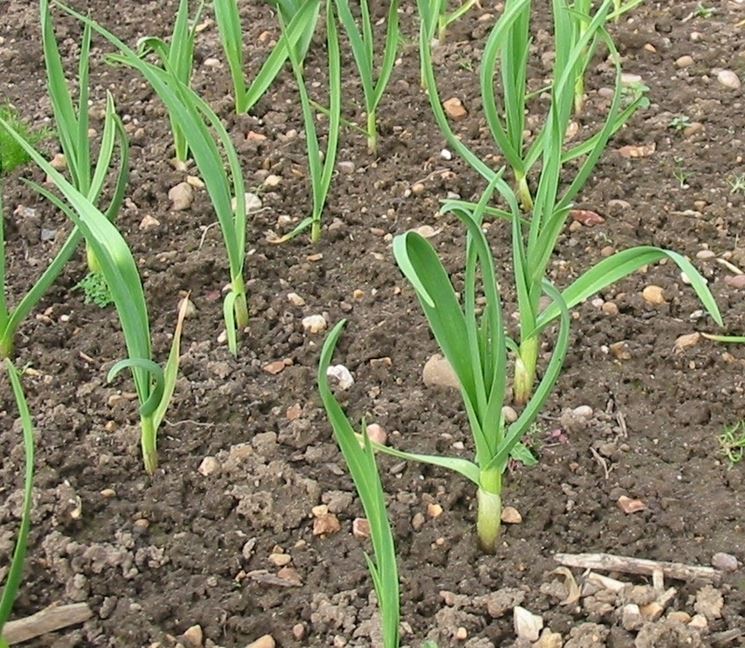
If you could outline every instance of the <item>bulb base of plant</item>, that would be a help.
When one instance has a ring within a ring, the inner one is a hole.
[[[157,469],[158,465],[157,446],[157,432],[152,417],[141,417],[141,446],[144,468],[149,475],[153,475]]]
[[[525,405],[531,396],[536,378],[536,370],[539,346],[539,341],[537,337],[533,337],[522,341],[519,348],[519,354],[516,359],[515,366],[514,387],[514,400],[517,405]]]
[[[102,269],[100,263],[97,258],[91,246],[86,243],[86,258],[89,272],[96,274],[102,274]]]
[[[368,153],[374,156],[377,152],[378,140],[376,116],[376,110],[372,110],[368,112],[367,119],[367,139]]]
[[[526,174],[515,172],[516,186],[516,191],[517,197],[524,212],[529,213],[533,208],[533,201],[527,179]]]
[[[489,471],[489,473],[482,473],[481,478],[482,485],[477,492],[477,531],[479,547],[483,552],[492,554],[496,552],[497,544],[501,528],[502,501],[501,496],[501,473],[497,471]]]
[[[249,317],[244,278],[239,275],[233,279],[231,283],[232,289],[236,296],[235,298],[234,307],[236,326],[241,331],[249,325]]]

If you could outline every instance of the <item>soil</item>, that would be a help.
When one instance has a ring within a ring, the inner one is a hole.
[[[141,266],[158,358],[166,358],[180,297],[189,290],[197,313],[186,322],[178,390],[159,439],[160,468],[151,479],[142,470],[131,382],[106,383],[107,369],[125,353],[115,312],[86,303],[76,285],[86,272],[79,253],[19,332],[16,355],[37,427],[38,448],[32,529],[25,575],[12,618],[23,618],[53,603],[88,602],[95,616],[85,624],[35,639],[31,646],[174,646],[189,627],[200,625],[207,645],[238,647],[269,633],[279,646],[377,646],[375,601],[363,556],[367,543],[351,533],[362,510],[316,394],[315,375],[322,335],[304,333],[302,317],[322,313],[329,323],[350,320],[335,357],[354,374],[354,387],[340,395],[351,419],[381,424],[393,446],[469,456],[472,448],[458,392],[424,386],[421,367],[437,349],[414,297],[392,261],[391,236],[427,224],[437,231],[432,241],[454,271],[462,264],[463,234],[455,219],[438,215],[439,201],[450,193],[474,200],[484,184],[461,161],[442,159],[443,144],[419,85],[414,3],[403,3],[404,45],[380,113],[381,148],[373,159],[357,131],[345,129],[320,244],[300,238],[280,246],[269,242],[270,234],[284,234],[310,210],[301,119],[293,78],[287,70],[249,116],[233,115],[229,78],[211,19],[198,37],[194,85],[222,115],[239,149],[248,188],[260,193],[263,207],[251,220],[247,269],[251,322],[235,359],[221,340],[221,290],[228,280],[222,241],[203,190],[188,211],[171,211],[167,192],[187,175],[174,169],[168,123],[158,99],[135,74],[103,63],[104,46],[96,41],[92,74],[93,128],[98,130],[106,91],[112,91],[132,141],[132,181],[118,222]],[[516,645],[511,606],[520,602],[572,646],[745,645],[734,631],[745,628],[745,578],[739,569],[722,577],[723,606],[704,631],[624,628],[617,601],[598,606],[597,596],[561,606],[553,573],[555,552],[602,552],[706,566],[718,551],[745,561],[743,468],[723,456],[719,434],[745,417],[743,348],[705,340],[678,351],[675,340],[694,331],[718,332],[671,263],[646,268],[577,308],[567,364],[534,437],[540,465],[510,470],[504,500],[521,513],[521,524],[506,525],[497,555],[480,555],[474,537],[474,492],[468,483],[441,470],[380,459],[400,560],[403,644],[418,646],[428,637],[447,647]],[[744,93],[719,84],[716,71],[726,67],[745,79],[744,3],[719,1],[711,17],[698,16],[696,1],[647,3],[612,27],[627,73],[641,76],[652,104],[614,139],[576,204],[605,217],[597,226],[569,225],[558,245],[551,275],[561,287],[612,249],[652,243],[690,256],[709,281],[731,333],[745,329],[745,304],[730,265],[745,266],[739,239],[745,210],[745,190],[732,187],[743,173]],[[63,218],[13,176],[5,183],[9,297],[13,303],[28,289],[69,229]],[[39,127],[50,121],[36,4],[11,0],[0,4],[3,96]],[[483,5],[454,26],[437,54],[441,97],[459,96],[470,113],[457,131],[480,152],[492,152],[480,114],[477,68],[493,8]],[[4,564],[10,555],[21,504],[23,449],[15,404],[5,383],[1,395],[0,551]],[[168,35],[176,1],[73,2],[133,45],[143,35]],[[254,74],[279,32],[265,3],[243,3],[249,74]],[[596,125],[606,105],[613,72],[598,57],[579,133]],[[345,55],[345,118],[358,122],[363,113],[352,58]],[[702,583],[667,582],[678,588],[667,607],[694,615]],[[71,69],[77,64],[79,28],[56,15],[61,50]],[[509,278],[508,230],[497,222],[489,230],[506,284]],[[341,524],[340,532],[315,536],[313,508],[324,503]],[[535,32],[537,86],[546,74],[540,55],[552,47],[546,24]],[[310,81],[324,81],[323,45],[319,39],[305,68]],[[666,303],[652,307],[640,294],[648,284],[662,287]],[[623,158],[619,147],[656,144],[653,155]],[[616,505],[622,495],[643,502],[643,510],[627,514]],[[206,477],[198,470],[205,457],[215,457],[218,469]],[[594,415],[582,420],[571,414],[579,406],[591,406]],[[269,172],[282,178],[276,189],[262,188]],[[689,117],[686,131],[669,126],[679,116]],[[618,574],[617,578],[640,585],[652,579]],[[264,367],[284,359],[285,369],[272,375]],[[138,227],[147,215],[160,223],[150,230]],[[304,299],[303,307],[287,301],[292,291]],[[675,63],[684,54],[694,59],[686,68]],[[508,289],[504,308],[515,311]]]

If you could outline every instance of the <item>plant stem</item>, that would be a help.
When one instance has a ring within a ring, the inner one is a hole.
[[[485,552],[491,554],[495,553],[501,526],[501,512],[502,508],[501,497],[502,484],[500,471],[494,469],[487,471],[483,471],[480,476],[480,486],[477,492],[477,532],[480,549]]]
[[[154,421],[152,416],[141,417],[141,446],[144,465],[146,472],[150,475],[154,474],[158,466],[157,445],[157,432],[154,425]]]
[[[517,185],[517,196],[524,212],[529,213],[533,208],[533,202],[529,186],[528,185],[527,178],[525,174],[521,172],[515,172],[515,177]]]
[[[530,399],[536,377],[536,371],[539,343],[538,337],[532,337],[521,341],[518,357],[516,358],[514,384],[514,399],[516,404],[523,405]]]
[[[316,243],[320,240],[321,236],[321,225],[320,220],[317,219],[312,221],[311,226],[311,242]]]
[[[377,134],[376,109],[369,110],[367,116],[367,135],[368,153],[374,156],[377,152],[377,141],[378,139]]]
[[[583,109],[584,103],[585,83],[583,75],[579,74],[575,82],[574,99],[575,114],[580,115]]]
[[[14,332],[7,329],[2,333],[2,336],[0,338],[0,359],[7,359],[11,357],[13,353],[14,349]]]

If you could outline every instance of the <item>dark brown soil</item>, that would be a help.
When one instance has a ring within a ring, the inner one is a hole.
[[[25,617],[53,603],[87,602],[95,613],[91,622],[35,640],[34,646],[173,646],[185,629],[199,623],[210,646],[242,647],[266,633],[286,646],[368,646],[376,609],[363,557],[366,545],[350,532],[361,509],[315,392],[315,373],[322,336],[305,334],[300,320],[311,313],[350,320],[336,357],[354,374],[355,384],[344,398],[350,417],[383,425],[395,446],[469,456],[471,445],[458,393],[424,387],[422,365],[437,349],[415,300],[392,260],[390,237],[412,227],[431,224],[438,232],[433,241],[453,269],[459,268],[463,237],[457,222],[437,215],[440,200],[452,192],[471,200],[483,184],[462,162],[441,159],[443,145],[419,85],[413,5],[407,2],[402,17],[406,41],[381,113],[381,151],[372,160],[359,133],[345,129],[338,160],[349,163],[333,182],[323,239],[315,248],[304,238],[276,247],[266,235],[286,231],[310,210],[301,116],[291,75],[286,72],[248,118],[232,115],[228,69],[204,64],[222,58],[213,22],[199,34],[195,86],[219,110],[239,147],[248,188],[255,192],[269,172],[283,178],[277,190],[260,192],[264,207],[250,223],[248,270],[252,321],[236,360],[217,339],[222,326],[220,290],[228,280],[222,241],[203,191],[188,212],[170,212],[168,190],[186,177],[169,164],[171,140],[162,107],[143,81],[123,69],[107,67],[96,49],[92,78],[94,109],[111,89],[132,138],[132,178],[119,222],[141,266],[159,358],[165,358],[181,292],[189,291],[198,312],[186,324],[179,389],[159,441],[161,467],[151,480],[142,471],[131,383],[106,383],[106,371],[124,352],[115,311],[85,304],[76,284],[86,272],[82,255],[70,264],[18,337],[17,354],[38,431],[38,460],[30,554],[14,618]],[[404,643],[418,647],[427,636],[447,645],[508,646],[515,640],[510,611],[491,619],[477,598],[505,588],[521,590],[524,605],[562,636],[590,621],[603,625],[608,638],[575,645],[633,646],[635,634],[625,631],[615,613],[561,605],[540,586],[551,579],[554,552],[604,551],[644,558],[707,565],[717,551],[745,560],[743,467],[726,461],[717,440],[724,428],[745,418],[743,350],[704,340],[680,353],[673,349],[679,335],[716,329],[674,267],[663,263],[627,279],[578,309],[566,368],[537,431],[540,465],[515,469],[508,479],[504,502],[522,513],[523,523],[507,527],[497,556],[480,555],[474,541],[474,494],[469,484],[439,470],[381,459],[400,560]],[[566,228],[556,253],[553,278],[562,286],[601,257],[601,250],[653,243],[693,257],[704,248],[744,268],[745,254],[738,246],[745,206],[745,191],[732,192],[730,182],[743,173],[744,94],[717,83],[717,68],[729,68],[745,79],[744,3],[721,1],[710,18],[694,16],[697,2],[649,3],[613,28],[628,73],[641,75],[653,104],[616,137],[577,204],[605,216],[602,226]],[[36,4],[13,0],[0,4],[0,58],[3,96],[38,126],[50,120]],[[21,296],[50,257],[69,225],[14,177],[5,184],[10,299]],[[475,147],[489,151],[478,107],[477,68],[488,22],[478,22],[485,9],[463,19],[440,50],[441,96],[460,96],[471,113],[457,128]],[[9,557],[20,508],[23,451],[12,395],[2,387],[0,555]],[[141,35],[167,35],[176,1],[75,2],[133,45]],[[725,282],[733,272],[713,258],[695,262],[709,279],[731,333],[745,328],[743,291]],[[723,579],[723,617],[712,621],[701,645],[711,645],[711,633],[745,627],[745,578],[739,570]],[[245,4],[250,74],[255,72],[278,28],[264,3]],[[599,60],[601,70],[588,81],[587,126],[598,121],[612,77]],[[313,535],[313,507],[323,503],[340,519],[341,531],[325,538]],[[362,114],[352,61],[346,60],[345,118],[356,120]],[[62,52],[76,66],[78,30],[73,22],[57,18]],[[508,231],[496,224],[489,230],[508,284]],[[691,613],[699,584],[675,584],[679,589],[670,607]],[[616,152],[623,144],[656,144],[653,155],[629,160]],[[594,408],[588,423],[574,426],[562,412],[584,404]],[[648,306],[640,293],[650,283],[663,287],[666,305]],[[323,79],[320,41],[305,69],[310,79]],[[643,500],[646,510],[625,515],[616,504],[621,495]],[[551,45],[548,32],[538,32],[535,76],[541,82],[540,52]],[[197,470],[205,456],[216,457],[222,469],[206,478]],[[281,574],[269,555],[290,554],[292,571]],[[701,125],[684,132],[669,127],[676,115]],[[629,356],[618,360],[609,345],[626,341]],[[284,358],[289,366],[275,376],[262,368]],[[154,230],[138,229],[145,215],[161,222]],[[683,54],[693,57],[693,65],[679,69],[674,62]],[[59,230],[56,240],[41,242],[41,230]],[[440,517],[427,517],[430,502],[444,507]],[[267,137],[260,145],[245,139],[250,130]],[[301,308],[287,301],[291,291],[306,300]],[[603,300],[617,304],[616,315],[601,310]],[[468,641],[455,641],[458,627],[466,628]],[[303,624],[304,639],[293,637],[294,625]]]

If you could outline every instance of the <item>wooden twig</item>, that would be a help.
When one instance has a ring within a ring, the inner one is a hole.
[[[686,581],[701,579],[711,581],[718,581],[722,573],[715,569],[708,567],[686,565],[682,563],[656,561],[601,553],[572,554],[556,553],[553,558],[560,564],[571,567],[638,574],[652,576],[655,571],[660,571],[666,577]]]
[[[85,602],[67,605],[52,605],[37,613],[23,619],[7,622],[3,629],[3,638],[11,645],[32,639],[47,633],[55,631],[73,625],[79,624],[91,618],[93,614],[89,606]]]

